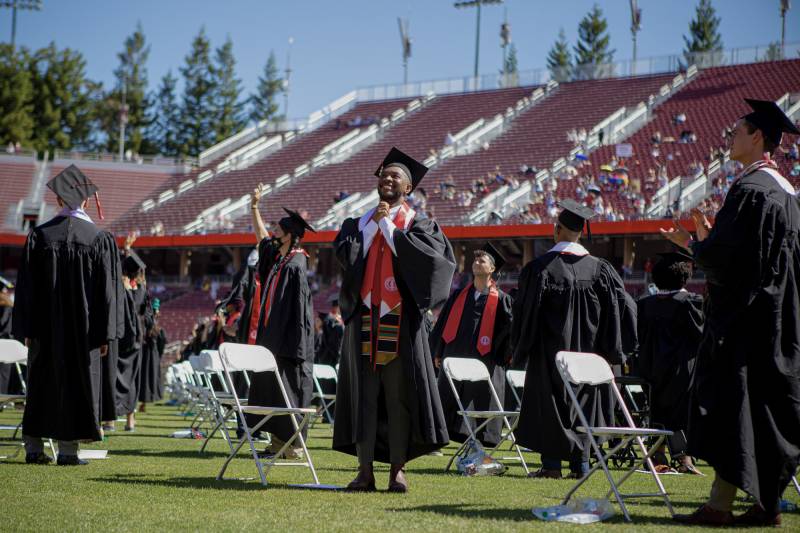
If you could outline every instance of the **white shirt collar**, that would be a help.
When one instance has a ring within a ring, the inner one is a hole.
[[[68,206],[65,205],[61,211],[56,215],[66,217],[70,216],[72,217],[81,219],[88,222],[93,223],[92,219],[88,215],[82,208],[78,208],[73,210]]]
[[[377,208],[373,208],[360,217],[358,225],[359,231],[363,231],[372,220],[372,218]],[[404,231],[407,230],[413,219],[416,212],[410,206],[406,215]],[[402,204],[390,208],[389,219],[393,221],[402,205]]]
[[[561,241],[557,243],[557,244],[547,252],[555,252],[561,254],[568,254],[572,255],[581,256],[589,255],[589,251],[584,248],[580,243],[574,242]]]

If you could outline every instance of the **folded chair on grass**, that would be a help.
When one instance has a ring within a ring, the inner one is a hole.
[[[310,419],[317,411],[313,408],[296,408],[291,405],[277,367],[276,359],[270,351],[262,346],[232,343],[222,343],[219,350],[220,359],[224,372],[227,385],[233,397],[235,408],[241,424],[243,435],[224,463],[216,479],[220,480],[224,479],[224,474],[230,463],[245,444],[249,445],[251,455],[259,474],[262,485],[267,486],[266,476],[273,466],[301,466],[310,469],[315,485],[321,487],[311,457],[301,432],[308,424]],[[287,407],[245,405],[238,396],[231,375],[235,371],[249,371],[254,373],[272,372]],[[270,419],[276,416],[290,416],[295,431],[292,436],[274,456],[268,459],[262,459],[258,456],[253,435]],[[304,461],[282,462],[278,459],[295,441],[299,442],[303,452]],[[251,428],[245,414],[255,415],[264,417]]]
[[[529,471],[520,447],[516,443],[516,439],[513,432],[519,417],[519,411],[505,411],[493,385],[487,367],[478,359],[468,358],[446,357],[441,364],[458,406],[458,411],[470,433],[470,438],[478,442],[477,434],[495,419],[502,419],[505,428],[501,434],[501,439],[493,449],[488,451],[490,455],[497,450],[504,441],[511,441],[512,449],[517,452],[515,457],[504,457],[495,459],[519,461],[527,475]],[[465,409],[455,385],[455,381],[486,382],[490,395],[490,407],[492,400],[497,406],[497,410],[486,410],[482,411]],[[467,439],[458,449],[447,464],[445,471],[449,470],[456,458],[461,454],[466,452],[470,439]],[[510,423],[509,419],[514,419],[514,425]],[[473,420],[476,426],[473,430]]]
[[[526,375],[526,371],[522,370],[507,370],[505,374],[507,382],[516,402],[516,411],[520,411],[522,405],[522,401],[518,391],[524,389]]]
[[[320,401],[322,412],[327,420],[331,425],[334,423],[333,408],[336,398],[336,394],[325,393],[319,380],[333,381],[336,385],[337,381],[337,370],[333,366],[320,364],[313,364],[313,379],[314,387],[313,398]]]
[[[572,403],[572,409],[577,415],[581,425],[574,429],[586,435],[594,455],[597,460],[593,467],[572,487],[563,500],[563,504],[567,504],[574,494],[595,472],[602,469],[610,486],[606,499],[613,493],[627,521],[631,521],[624,499],[643,497],[661,497],[671,515],[675,515],[672,506],[661,480],[652,463],[652,456],[660,447],[666,438],[672,435],[670,431],[636,427],[615,381],[612,369],[604,359],[596,354],[562,351],[556,354],[556,366]],[[574,386],[603,386],[607,386],[612,390],[627,425],[614,427],[594,427],[590,426],[578,400]],[[642,455],[643,461],[657,487],[657,492],[624,494],[620,493],[620,487],[636,470],[638,462],[634,463],[619,480],[615,481],[609,470],[607,462],[620,450],[626,447],[631,441],[635,441]],[[619,439],[617,443],[604,453],[597,438]],[[649,450],[644,442],[645,438],[655,438]]]

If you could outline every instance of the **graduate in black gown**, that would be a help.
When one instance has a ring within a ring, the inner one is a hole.
[[[135,413],[139,396],[139,389],[146,316],[148,298],[144,278],[146,265],[132,249],[126,246],[125,255],[122,265],[124,293],[124,334],[117,344],[116,415],[126,417],[125,431],[130,432],[135,431]],[[106,420],[104,426],[106,430],[114,431],[114,421]]]
[[[428,169],[397,149],[393,149],[377,171],[379,204],[361,217],[346,219],[334,242],[336,257],[342,267],[343,280],[339,298],[345,330],[339,374],[333,444],[335,450],[358,456],[360,473],[348,486],[349,490],[375,491],[373,461],[391,462],[389,491],[406,493],[408,486],[403,467],[407,461],[441,448],[448,443],[448,435],[439,397],[424,318],[426,310],[441,304],[448,296],[455,266],[451,245],[436,222],[410,208],[404,200],[422,178]]]
[[[694,370],[699,346],[703,331],[704,315],[702,310],[703,300],[702,296],[686,291],[685,286],[692,274],[692,256],[678,251],[663,254],[652,270],[653,281],[658,289],[658,293],[641,298],[638,302],[638,329],[639,353],[636,367],[638,374],[650,383],[651,409],[651,426],[673,431],[673,436],[669,440],[670,453],[674,462],[679,464],[678,471],[684,473],[699,474],[686,450],[685,431],[688,425],[689,401],[693,387]],[[652,459],[660,471],[669,470],[662,450]]]
[[[500,406],[492,398],[486,383],[454,382],[465,410],[503,410],[505,398],[505,368],[511,356],[510,341],[513,302],[510,296],[497,287],[492,275],[498,275],[505,262],[505,258],[488,242],[482,249],[476,250],[472,265],[473,281],[461,290],[453,292],[441,311],[430,337],[431,352],[436,366],[440,367],[443,360],[449,357],[473,358],[485,363],[500,401]],[[438,388],[447,423],[450,439],[463,443],[471,435],[462,416],[458,414],[459,408],[445,373],[440,370],[438,378]],[[477,436],[483,445],[492,448],[500,442],[503,421],[498,419],[489,423]],[[475,423],[470,421],[474,430]]]
[[[144,326],[144,336],[142,349],[140,379],[138,391],[140,405],[139,412],[146,412],[146,403],[156,402],[162,399],[161,361],[167,341],[165,331],[159,324],[160,312],[160,302],[157,298],[152,300],[148,297],[145,305]]]
[[[42,439],[51,438],[59,441],[59,464],[69,465],[86,464],[77,457],[78,441],[102,439],[100,426],[101,358],[107,354],[109,342],[121,336],[117,296],[121,279],[119,253],[113,235],[98,228],[84,210],[88,197],[94,194],[97,200],[97,187],[72,164],[50,181],[47,186],[58,196],[58,204],[62,209],[56,217],[32,230],[27,238],[18,275],[13,320],[14,336],[29,345],[26,407],[23,418],[23,436],[26,448],[26,463],[41,463],[51,461],[44,452]]]
[[[321,313],[322,325],[320,344],[315,363],[322,364],[335,367],[339,362],[341,354],[344,332],[344,324],[342,318],[338,300],[338,296],[329,300],[331,307],[329,313]]]
[[[259,245],[258,275],[263,282],[256,343],[269,349],[275,356],[279,372],[292,407],[299,408],[310,407],[313,394],[314,331],[313,326],[313,304],[307,280],[307,254],[299,244],[306,230],[315,231],[297,212],[285,209],[288,215],[280,220],[272,235],[267,232],[258,210],[262,190],[260,185],[254,192],[251,207]],[[268,373],[253,374],[249,394],[250,405],[286,406],[273,374]],[[295,432],[290,417],[278,416],[268,421],[260,430],[271,433],[272,440],[268,453],[276,453]],[[284,454],[288,459],[302,456],[302,447],[296,442]],[[251,421],[257,423],[259,416]]]
[[[0,339],[13,339],[12,325],[13,303],[10,292],[14,287],[13,283],[0,276]],[[0,394],[23,394],[23,392],[16,364],[12,364],[0,363]]]
[[[512,333],[515,364],[527,363],[526,377],[518,428],[515,433],[519,444],[540,453],[542,457],[542,470],[530,473],[531,477],[561,478],[561,460],[570,461],[570,477],[581,477],[588,469],[589,445],[585,437],[574,429],[579,422],[555,364],[556,353],[563,350],[596,353],[612,364],[619,365],[623,360],[623,339],[627,337],[632,346],[637,332],[623,330],[631,325],[625,316],[635,316],[635,309],[625,309],[628,304],[623,283],[616,271],[606,260],[592,256],[579,242],[585,224],[593,215],[593,211],[568,199],[561,202],[562,211],[555,226],[555,247],[526,265],[521,272],[518,292],[514,306]],[[614,403],[611,391],[604,387],[583,386],[577,394],[590,424],[600,426],[612,425]]]
[[[676,516],[677,521],[694,524],[729,524],[767,526],[780,524],[780,497],[800,461],[800,256],[800,211],[793,186],[780,174],[771,158],[780,144],[783,132],[796,134],[800,131],[774,102],[747,100],[754,111],[738,120],[731,136],[730,158],[743,164],[745,170],[735,179],[712,226],[701,212],[693,210],[696,239],[677,222],[662,234],[675,244],[690,247],[697,265],[706,274],[707,292],[704,337],[698,354],[687,436],[690,454],[709,462],[716,474],[709,501],[692,514]],[[744,514],[734,519],[731,511],[737,488],[749,494],[756,503]]]

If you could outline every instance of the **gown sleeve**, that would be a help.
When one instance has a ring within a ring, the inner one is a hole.
[[[513,303],[512,312],[513,317],[510,338],[512,355],[512,367],[524,367],[536,341],[539,308],[544,288],[543,272],[538,269],[535,263],[528,263],[521,272],[518,284],[518,291]]]
[[[394,233],[394,243],[397,255],[394,259],[394,265],[419,310],[423,312],[440,304],[448,298],[456,265],[452,248],[450,243],[436,222],[430,219],[414,220],[408,230],[396,229]]]
[[[512,355],[510,339],[513,320],[512,318],[513,314],[512,308],[513,304],[512,298],[506,293],[501,293],[496,316],[493,338],[493,351],[495,363],[501,366],[507,365]]]
[[[602,259],[595,288],[601,301],[601,306],[603,310],[597,334],[596,347],[598,354],[602,356],[611,364],[621,364],[625,361],[623,349],[625,342],[623,338],[626,334],[636,340],[636,330],[623,332],[629,325],[625,323],[628,304],[623,283],[619,276],[612,266]],[[632,312],[635,320],[635,308]]]
[[[90,347],[94,349],[107,343],[111,340],[120,339],[124,333],[124,289],[122,281],[120,256],[114,236],[107,232],[101,232],[94,242],[93,289],[89,321],[89,335]]]
[[[22,342],[26,339],[32,339],[36,338],[34,296],[32,282],[32,261],[37,239],[35,228],[28,235],[22,255],[15,290],[15,296],[12,323],[14,337]]]

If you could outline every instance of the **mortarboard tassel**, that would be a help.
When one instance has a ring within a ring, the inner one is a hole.
[[[95,192],[94,195],[98,212],[98,213],[100,220],[104,220],[104,216],[101,204],[100,203],[99,196],[98,192]]]

